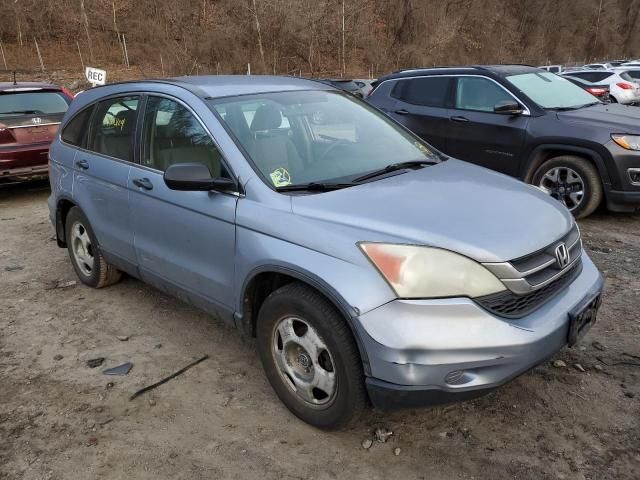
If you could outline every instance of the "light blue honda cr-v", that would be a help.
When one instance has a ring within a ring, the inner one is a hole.
[[[356,419],[368,402],[382,408],[423,405],[474,397],[495,388],[536,365],[567,344],[572,346],[595,320],[603,283],[599,272],[583,250],[578,228],[568,210],[543,193],[509,177],[444,156],[387,117],[350,95],[320,83],[292,78],[216,76],[122,83],[95,88],[80,94],[70,107],[50,151],[50,210],[60,247],[66,247],[81,282],[98,289],[117,281],[123,271],[201,308],[255,337],[265,371],[277,395],[295,415],[320,428],[339,428]]]

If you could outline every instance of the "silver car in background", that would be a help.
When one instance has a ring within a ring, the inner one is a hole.
[[[579,229],[570,213],[558,202],[533,187],[506,176],[443,155],[374,108],[327,85],[295,78],[214,76],[130,82],[94,88],[79,95],[72,104],[50,151],[50,213],[60,247],[67,247],[75,271],[83,284],[98,288],[117,282],[123,271],[206,311],[254,337],[266,375],[277,395],[296,416],[322,429],[341,428],[353,422],[369,403],[384,409],[433,404],[470,398],[486,393],[544,361],[564,346],[575,344],[594,322],[604,281],[583,249]]]

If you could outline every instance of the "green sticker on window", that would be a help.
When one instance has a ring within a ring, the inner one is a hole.
[[[270,173],[270,177],[275,187],[279,187],[286,186],[291,184],[291,178],[289,172],[284,168],[280,167]]]

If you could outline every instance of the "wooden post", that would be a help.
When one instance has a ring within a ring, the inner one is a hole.
[[[85,65],[82,56],[80,46],[78,41],[76,41],[76,43],[80,59],[80,61],[82,66],[83,72],[85,68]]]
[[[126,39],[124,34],[122,34],[122,42],[124,49],[126,64],[127,68],[130,68],[130,65],[128,56],[128,52],[126,43]]]
[[[6,59],[2,42],[0,40],[0,51],[2,55],[4,66],[6,71],[8,69],[7,64],[7,63]]]
[[[34,40],[38,56],[42,72],[45,72],[45,68],[41,54],[37,41],[37,40],[34,36]]]
[[[164,68],[164,66],[162,54],[160,54],[161,69],[162,75],[163,76],[165,75]]]
[[[251,75],[251,66],[249,62],[247,65],[247,75]]]
[[[343,0],[342,3],[342,68],[341,79],[346,73],[346,59],[345,57],[346,53],[345,30],[345,0]]]

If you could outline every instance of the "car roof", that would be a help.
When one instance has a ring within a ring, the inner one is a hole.
[[[37,90],[55,90],[60,91],[61,87],[49,83],[43,82],[0,82],[0,92],[22,91]]]
[[[160,79],[149,79],[112,83],[107,86],[147,83],[158,83],[174,85],[185,88],[201,98],[216,98],[261,93],[308,90],[335,90],[331,86],[315,81],[295,77],[256,75],[209,75],[207,76],[188,76]]]
[[[566,71],[566,75],[567,74],[572,73],[606,73],[615,74],[621,68],[617,67],[613,67],[615,68],[599,69],[592,69],[584,68],[576,70],[572,70]],[[565,72],[561,72],[564,74]]]
[[[427,67],[401,70],[384,76],[378,80],[381,81],[396,78],[402,78],[427,75],[467,74],[474,73],[491,73],[498,76],[505,76],[539,71],[540,68],[528,65],[511,64],[509,65],[480,65],[458,66],[436,67]]]

